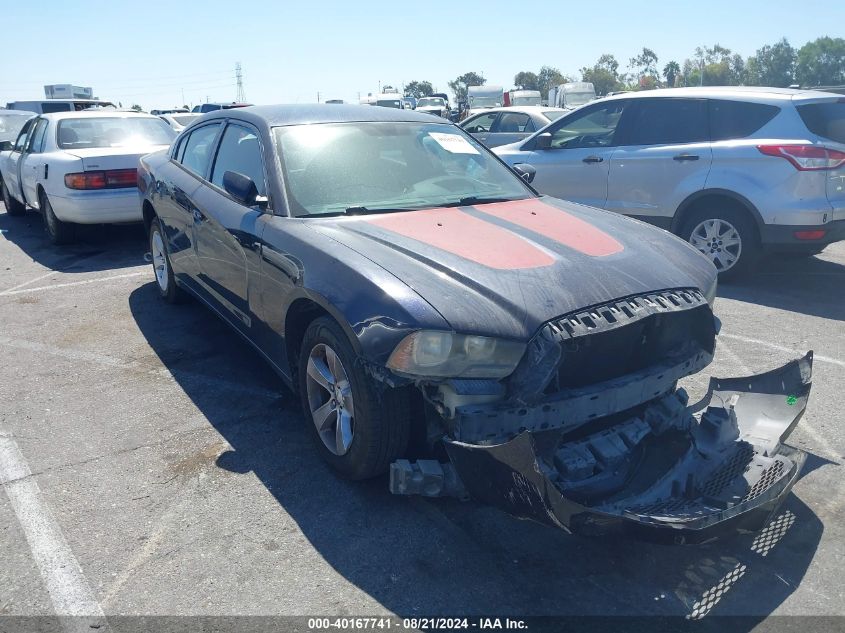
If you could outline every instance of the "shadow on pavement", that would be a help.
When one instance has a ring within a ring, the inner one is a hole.
[[[45,233],[41,214],[30,210],[23,217],[11,217],[3,210],[0,214],[0,238],[13,243],[32,260],[45,267],[64,273],[82,273],[124,268],[144,264],[144,253],[149,250],[143,224],[113,225],[79,225],[77,232],[77,239],[73,244],[58,246],[51,245]]]
[[[173,307],[158,301],[153,283],[135,289],[128,301],[139,330],[193,402],[232,447],[217,458],[216,466],[237,473],[253,473],[296,522],[312,546],[336,571],[392,612],[402,615],[656,615],[698,619],[721,615],[747,615],[740,628],[748,630],[784,602],[804,578],[824,529],[814,512],[792,494],[762,535],[746,535],[706,546],[672,547],[624,541],[577,538],[532,522],[517,520],[486,506],[454,500],[391,497],[385,478],[357,484],[340,480],[324,465],[306,432],[298,404],[265,362],[211,312],[195,302]],[[224,376],[245,386],[243,396],[224,399],[197,375]],[[266,389],[270,395],[256,398],[254,389]]]
[[[769,256],[761,262],[758,271],[747,278],[730,283],[720,284],[718,296],[726,298],[829,319],[845,320],[845,303],[842,299],[845,294],[845,265],[822,258],[823,256],[809,257]]]

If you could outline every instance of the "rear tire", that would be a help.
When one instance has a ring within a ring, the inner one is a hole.
[[[176,283],[169,255],[164,231],[159,218],[155,216],[150,226],[149,239],[153,270],[156,280],[156,285],[160,297],[167,303],[174,304],[181,302],[184,297],[184,292]]]
[[[0,188],[2,188],[2,198],[8,215],[20,217],[26,214],[26,206],[13,197],[11,195],[6,186],[4,181],[0,180]]]
[[[320,317],[313,321],[305,332],[298,361],[299,390],[306,423],[323,459],[344,478],[355,480],[367,479],[385,473],[391,462],[403,456],[407,449],[410,431],[409,399],[406,391],[379,385],[357,364],[358,357],[343,330],[335,321],[327,317]]]
[[[756,229],[752,221],[745,212],[732,207],[714,208],[712,201],[708,206],[695,210],[686,220],[680,235],[689,242],[712,261],[718,272],[720,281],[727,281],[745,276],[754,270],[761,254],[760,244]]]
[[[76,226],[72,223],[62,221],[56,217],[48,198],[45,193],[41,193],[40,198],[40,203],[44,221],[45,228],[50,242],[55,245],[60,245],[72,243],[75,239],[76,231]]]

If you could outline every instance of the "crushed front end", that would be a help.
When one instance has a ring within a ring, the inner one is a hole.
[[[448,380],[423,382],[418,385],[436,414],[428,423],[428,435],[444,448],[448,461],[397,462],[391,466],[391,491],[400,494],[467,494],[519,517],[529,518],[584,535],[622,534],[671,543],[700,543],[737,531],[760,530],[796,482],[806,457],[802,452],[783,444],[805,410],[811,385],[812,353],[773,371],[750,377],[710,380],[708,394],[693,406],[676,381],[702,370],[712,361],[717,331],[708,301],[695,289],[679,289],[631,297],[562,316],[543,325],[528,344],[527,350],[515,371],[506,380]]]

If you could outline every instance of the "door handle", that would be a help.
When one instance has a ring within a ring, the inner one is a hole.
[[[193,218],[195,222],[202,222],[205,218],[205,217],[199,210],[195,209],[193,211]]]
[[[673,160],[678,161],[695,161],[699,160],[699,156],[690,154],[678,154],[673,157]]]
[[[603,157],[592,155],[594,156],[589,156],[582,159],[583,163],[600,163],[604,161]]]

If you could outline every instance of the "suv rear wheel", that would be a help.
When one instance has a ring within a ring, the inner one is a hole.
[[[708,206],[694,211],[686,221],[681,236],[689,242],[712,261],[718,272],[720,279],[731,279],[739,277],[751,271],[758,260],[760,251],[759,241],[753,224],[744,212],[729,208],[719,209]]]

